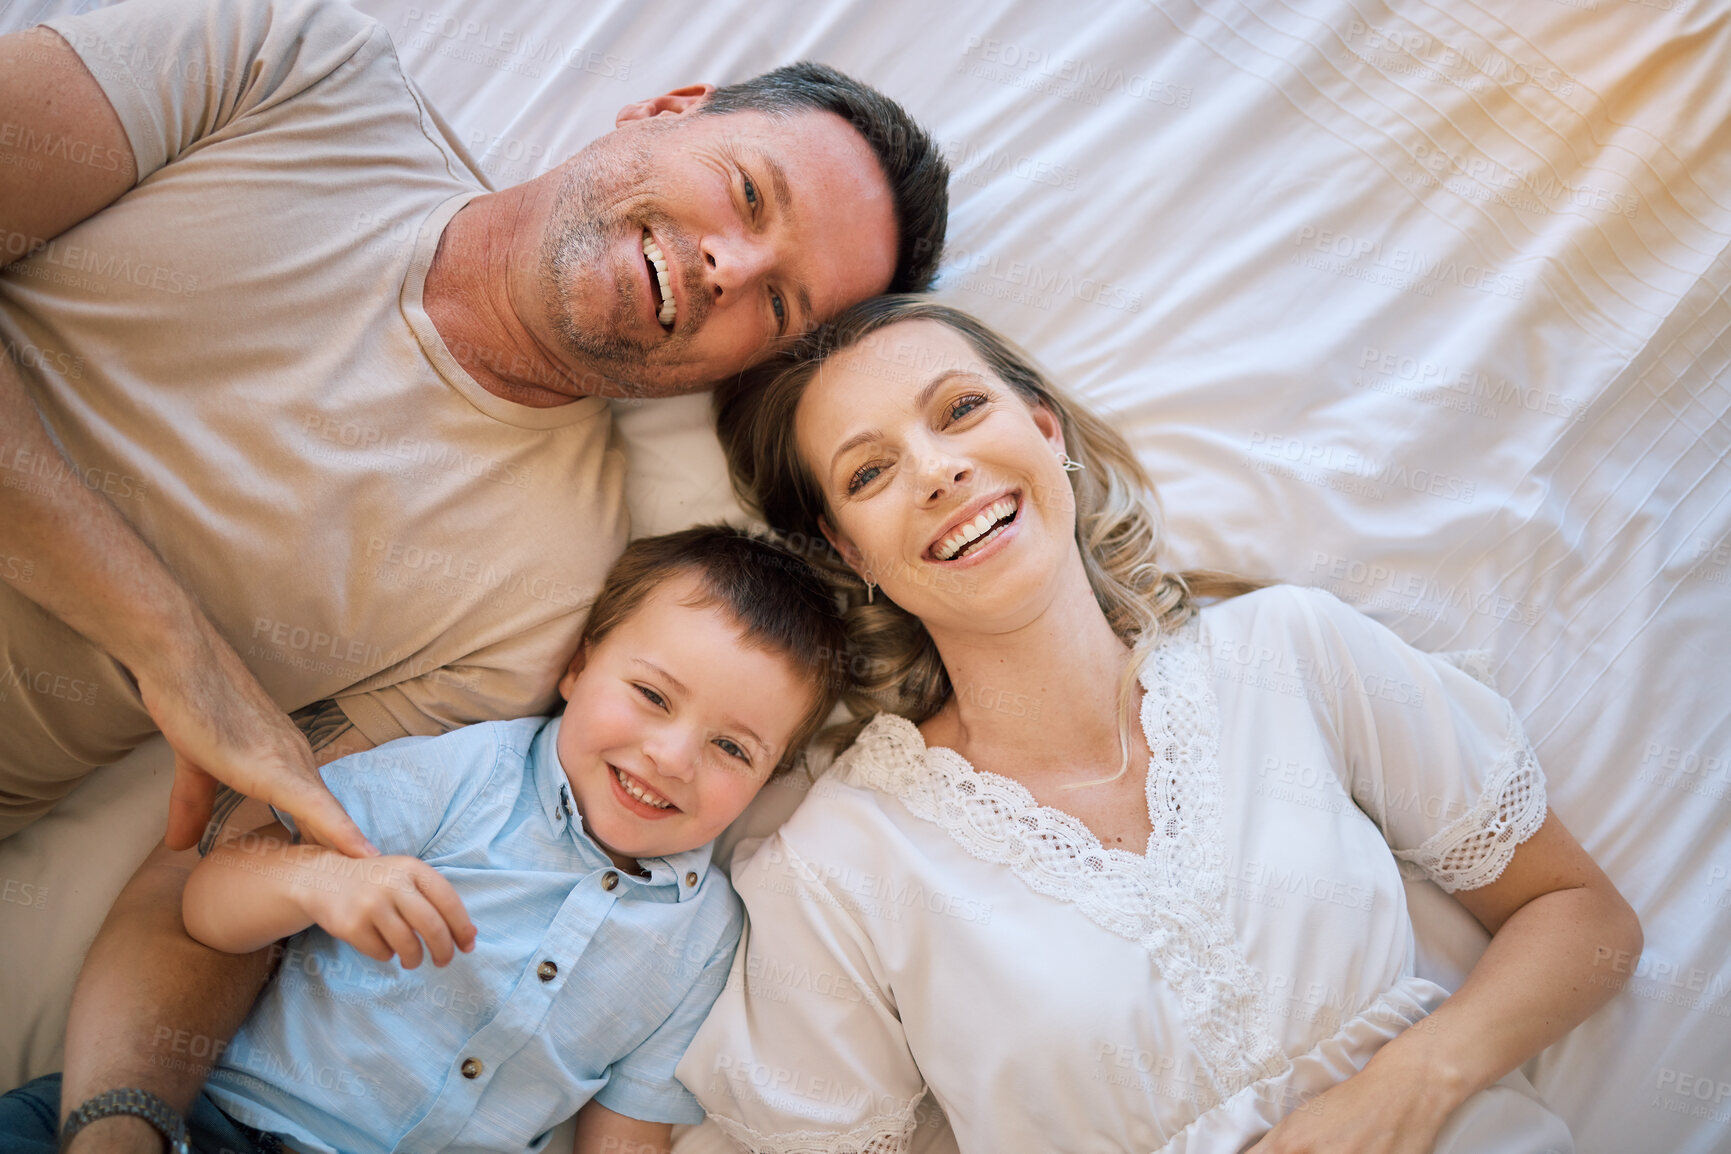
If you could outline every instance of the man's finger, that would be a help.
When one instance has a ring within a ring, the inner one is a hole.
[[[416,871],[413,876],[417,889],[433,907],[449,930],[456,946],[467,952],[473,948],[476,937],[476,930],[457,892],[448,880],[429,866],[425,871]]]
[[[165,842],[170,850],[186,850],[198,844],[210,820],[219,783],[189,758],[175,750],[175,765]]]
[[[339,851],[347,856],[360,858],[378,856],[379,852],[360,830],[321,780],[298,780],[286,783],[272,792],[269,803],[294,817],[303,838]]]

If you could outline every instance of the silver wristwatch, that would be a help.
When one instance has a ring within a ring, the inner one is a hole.
[[[185,1123],[180,1114],[161,1098],[153,1093],[135,1088],[123,1088],[102,1093],[83,1103],[67,1119],[60,1133],[59,1146],[63,1152],[77,1133],[90,1123],[99,1119],[119,1115],[139,1117],[157,1129],[166,1141],[168,1154],[191,1154]]]

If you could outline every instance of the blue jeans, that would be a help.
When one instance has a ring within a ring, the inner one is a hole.
[[[57,1138],[62,1076],[57,1073],[38,1078],[0,1097],[0,1154],[55,1154],[58,1148]],[[186,1120],[191,1147],[198,1154],[279,1154],[281,1147],[276,1139],[228,1117],[202,1092]]]

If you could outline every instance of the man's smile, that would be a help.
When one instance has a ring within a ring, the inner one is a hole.
[[[642,249],[649,275],[649,281],[653,307],[657,312],[657,321],[669,334],[673,331],[677,318],[677,303],[672,284],[673,278],[669,263],[664,252],[646,227],[642,235]]]

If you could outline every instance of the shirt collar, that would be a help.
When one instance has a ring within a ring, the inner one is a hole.
[[[546,828],[556,836],[566,832],[587,856],[593,856],[604,865],[611,864],[607,854],[584,829],[566,775],[557,755],[557,740],[563,717],[555,717],[538,732],[529,751],[530,770]],[[650,874],[646,878],[619,871],[622,879],[643,887],[674,886],[677,901],[689,900],[699,892],[712,858],[714,841],[693,849],[661,857],[639,859],[639,865]]]

